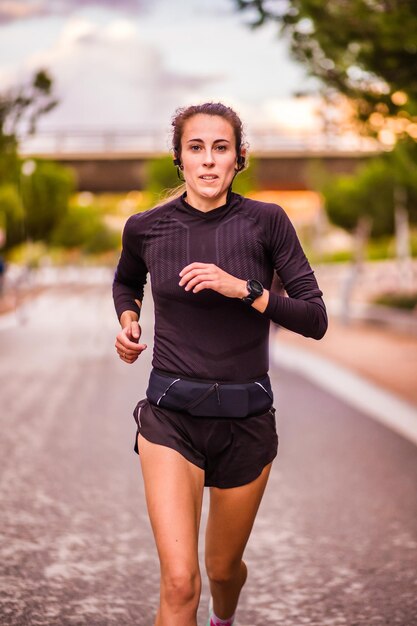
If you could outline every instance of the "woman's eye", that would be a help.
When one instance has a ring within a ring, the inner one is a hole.
[[[225,151],[227,147],[225,146],[227,145],[218,145],[217,148],[218,151]]]
[[[198,145],[193,145],[191,146],[190,147],[191,151],[198,151],[200,150],[200,146]]]

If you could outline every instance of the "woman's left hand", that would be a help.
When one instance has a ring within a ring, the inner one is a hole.
[[[239,279],[229,274],[215,265],[210,263],[205,263],[195,262],[186,266],[180,273],[181,278],[179,285],[185,288],[185,291],[191,291],[196,294],[204,289],[211,289],[227,297],[236,298],[244,298],[248,293],[245,280]]]

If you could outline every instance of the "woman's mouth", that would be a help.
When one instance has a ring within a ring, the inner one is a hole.
[[[216,175],[202,175],[204,176],[200,176],[199,178],[206,181],[212,181],[217,179],[219,177]]]

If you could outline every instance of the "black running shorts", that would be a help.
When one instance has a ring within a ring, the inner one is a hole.
[[[273,460],[277,454],[278,446],[274,407],[262,414],[243,418],[225,418],[197,417],[181,412],[159,407],[144,399],[139,402],[134,411],[134,415],[137,426],[137,432],[150,442],[174,449],[189,461],[205,471],[205,486],[228,488],[244,485],[256,479],[261,473],[263,468]],[[136,435],[135,452],[139,454]]]

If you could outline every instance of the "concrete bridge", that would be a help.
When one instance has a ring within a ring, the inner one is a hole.
[[[152,158],[169,154],[168,134],[158,129],[93,130],[67,129],[39,133],[24,144],[23,151],[26,158],[36,157],[52,159],[70,167],[75,171],[78,189],[96,192],[112,191],[121,192],[144,188],[146,184],[146,163]],[[359,165],[379,151],[380,147],[367,138],[320,133],[283,135],[269,129],[257,129],[248,137],[252,166],[245,176],[250,176],[258,188],[274,190],[307,190],[311,188],[314,177],[353,172]]]

